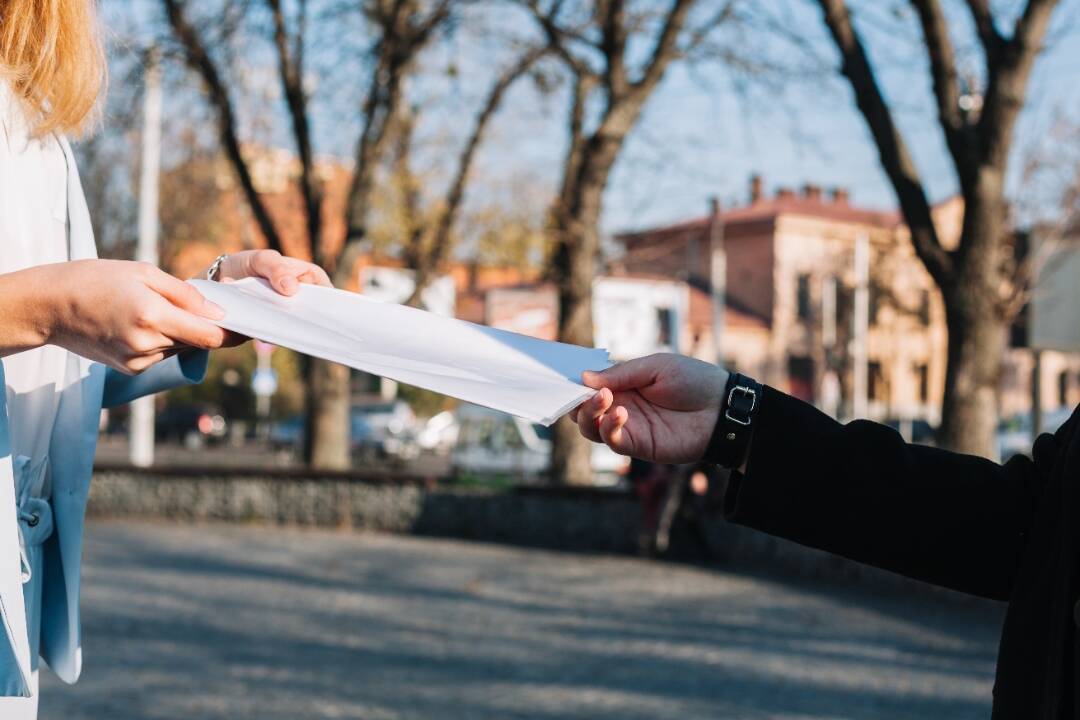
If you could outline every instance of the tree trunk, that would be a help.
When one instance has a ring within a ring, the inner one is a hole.
[[[349,418],[350,396],[350,372],[348,367],[317,358],[307,358],[305,364],[307,416],[305,443],[305,459],[310,467],[322,470],[347,470],[350,465],[350,427]]]
[[[954,451],[991,458],[996,458],[995,435],[996,430],[998,381],[1001,373],[1002,357],[1006,347],[1007,331],[992,309],[988,311],[954,295],[950,303],[953,307],[947,312],[948,340],[948,361],[942,410],[942,422],[938,438],[939,445]]]
[[[580,188],[570,207],[561,201],[555,211],[555,228],[560,240],[553,262],[553,269],[559,286],[559,316],[558,337],[561,342],[590,346],[594,343],[592,315],[592,283],[597,272],[599,201],[607,178],[601,178],[597,187]],[[591,443],[581,436],[576,424],[564,417],[554,426],[552,461],[552,478],[557,483],[577,485],[592,485]]]
[[[995,458],[997,453],[995,442],[999,384],[1003,359],[1007,346],[1009,324],[1002,316],[1002,235],[1006,227],[1000,172],[983,168],[978,175],[976,186],[965,199],[965,215],[960,246],[970,249],[956,276],[943,290],[948,334],[948,357],[939,444],[953,451]]]

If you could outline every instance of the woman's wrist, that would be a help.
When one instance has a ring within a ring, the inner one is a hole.
[[[0,324],[0,355],[6,356],[50,344],[54,340],[67,289],[62,278],[57,277],[56,265],[44,265],[0,275],[0,297],[4,298],[5,312]]]

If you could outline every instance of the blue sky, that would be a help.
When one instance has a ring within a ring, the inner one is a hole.
[[[809,182],[848,187],[856,204],[879,208],[894,207],[893,194],[877,162],[876,152],[844,81],[835,74],[835,54],[813,0],[764,0],[749,4],[756,18],[768,17],[788,28],[806,47],[802,50],[751,27],[726,38],[729,48],[747,57],[766,56],[801,74],[784,82],[749,81],[722,65],[705,62],[675,65],[648,105],[615,170],[605,197],[604,231],[613,232],[702,215],[711,196],[719,196],[726,206],[744,202],[749,175],[761,173],[767,190]],[[425,58],[425,72],[409,88],[420,113],[428,149],[418,155],[437,177],[446,177],[455,146],[468,129],[476,103],[503,59],[498,55],[508,36],[523,37],[535,32],[527,18],[511,10],[486,14],[483,27],[464,27]],[[880,79],[934,201],[955,192],[955,180],[937,127],[918,27],[905,1],[851,0]],[[508,187],[531,186],[541,199],[554,190],[565,145],[566,85],[543,98],[526,82],[510,95],[482,149],[468,202],[472,206],[509,201]],[[1017,156],[1051,142],[1049,128],[1057,117],[1080,123],[1080,0],[1062,0],[1051,33],[1052,42],[1036,67],[1027,106],[1017,130]],[[355,110],[366,72],[361,62],[343,62],[338,54],[317,67],[315,123],[320,151],[350,157],[358,126]],[[108,22],[118,33],[144,35],[160,16],[159,0],[106,5]],[[978,76],[980,63],[963,2],[942,0],[952,21],[962,71]],[[266,48],[246,48],[248,77],[272,86],[276,77]],[[289,146],[286,120],[280,116],[262,131],[271,142]],[[1009,32],[1020,0],[994,2],[1003,31]],[[332,25],[318,42],[338,41],[349,33]],[[258,108],[241,106],[248,125],[265,120]],[[182,91],[166,99],[181,114],[188,100]],[[702,0],[704,10],[717,0]],[[1013,177],[1014,195],[1021,190]]]

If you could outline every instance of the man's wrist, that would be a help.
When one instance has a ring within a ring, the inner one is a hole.
[[[730,469],[744,469],[746,464],[754,428],[754,420],[761,402],[763,389],[759,383],[751,378],[736,373],[729,376],[725,386],[719,409],[718,418],[704,455],[705,460]]]

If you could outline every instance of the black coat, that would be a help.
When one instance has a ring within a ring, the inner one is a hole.
[[[767,387],[758,412],[745,476],[733,473],[723,504],[728,520],[934,584],[1009,603],[1001,640],[994,691],[993,719],[1080,718],[1077,690],[1078,570],[1080,566],[1080,437],[1076,412],[1056,433],[1039,436],[1031,459],[1018,455],[1001,466],[989,460],[906,443],[893,429],[863,420],[841,425],[811,406]]]

